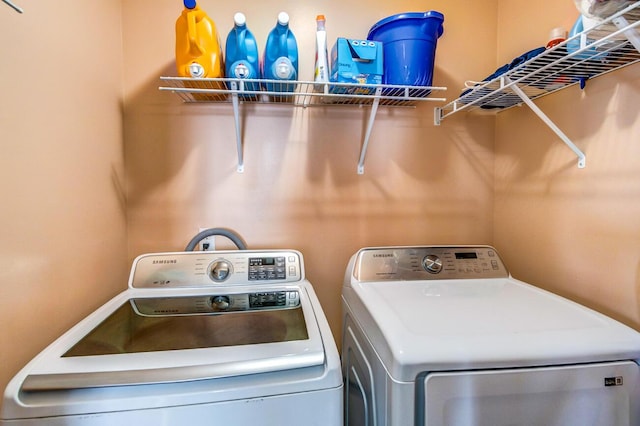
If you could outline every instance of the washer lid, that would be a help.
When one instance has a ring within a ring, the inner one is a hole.
[[[322,365],[325,361],[324,347],[308,291],[304,285],[271,288],[249,293],[235,293],[219,289],[206,294],[200,290],[174,290],[158,293],[158,289],[128,290],[113,299],[56,341],[23,370],[25,375],[21,388],[26,391],[177,382],[253,374]],[[215,305],[218,292],[224,295],[231,311],[223,313],[211,312],[209,301]],[[273,306],[281,295],[288,306],[281,307]]]
[[[412,381],[421,372],[432,371],[568,364],[611,360],[640,359],[640,334],[633,330],[601,314],[563,298],[512,278],[449,279],[409,280],[412,273],[402,266],[402,261],[393,263],[378,281],[360,281],[351,274],[343,288],[343,298],[393,378],[400,381]],[[355,265],[353,273],[361,277],[367,275]],[[388,272],[402,278],[388,280]],[[378,256],[387,251],[377,251]]]

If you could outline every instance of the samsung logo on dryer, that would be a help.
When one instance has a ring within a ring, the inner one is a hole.
[[[177,259],[159,259],[158,260],[154,260],[153,259],[152,264],[175,264],[177,263]]]
[[[380,254],[373,254],[373,257],[376,258],[383,258],[394,257],[394,254],[392,253],[384,253]]]

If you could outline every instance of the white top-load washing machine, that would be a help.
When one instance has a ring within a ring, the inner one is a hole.
[[[127,290],[112,299],[46,348],[12,379],[5,392],[0,423],[5,426],[21,425],[80,425],[84,426],[143,425],[315,425],[342,425],[342,379],[338,352],[323,311],[310,282],[306,280],[302,254],[289,250],[186,252],[151,254],[138,257],[133,265]]]
[[[386,247],[362,249],[352,257],[346,272],[343,290],[344,317],[342,358],[345,381],[345,425],[406,426],[410,425],[447,426],[640,426],[640,334],[616,321],[571,301],[512,278],[495,250],[487,246]]]

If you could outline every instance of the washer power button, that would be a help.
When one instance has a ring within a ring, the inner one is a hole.
[[[220,282],[224,281],[231,275],[232,271],[232,267],[230,262],[226,260],[222,259],[218,259],[213,262],[209,267],[209,276],[212,280],[216,282]]]

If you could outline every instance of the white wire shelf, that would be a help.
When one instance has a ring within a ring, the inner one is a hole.
[[[585,156],[571,141],[532,101],[546,95],[576,84],[585,85],[591,79],[640,61],[640,0],[606,19],[594,27],[578,34],[492,79],[478,83],[473,87],[463,92],[460,97],[435,110],[435,122],[438,126],[441,121],[455,113],[480,109],[487,110],[502,111],[516,105],[526,104],[569,146],[579,158],[578,167],[585,167]]]
[[[482,82],[465,92],[457,99],[442,107],[442,118],[462,110],[479,108],[490,109],[504,109],[524,103],[521,98],[508,90],[512,85],[518,85],[529,98],[533,100],[575,84],[585,83],[589,80],[622,67],[630,65],[640,60],[640,45],[634,46],[634,37],[637,41],[640,35],[636,30],[640,24],[640,2],[636,2],[630,7],[607,19],[597,26],[572,37],[511,70],[491,80]],[[627,23],[621,29],[615,26],[616,17],[624,19]],[[627,34],[632,35],[628,40]]]
[[[158,89],[176,93],[184,102],[193,103],[205,102],[222,103],[231,103],[235,94],[242,103],[269,103],[288,104],[301,107],[336,105],[371,105],[377,98],[380,106],[415,106],[417,102],[430,101],[445,101],[445,99],[430,97],[432,92],[447,90],[443,87],[384,85],[372,85],[349,83],[320,83],[305,81],[294,81],[223,78],[208,78],[160,77],[166,85]]]
[[[392,107],[414,107],[420,102],[430,101],[445,102],[445,98],[431,97],[432,93],[446,90],[445,87],[387,85],[368,85],[348,83],[320,83],[304,81],[293,81],[225,78],[207,78],[199,79],[179,77],[159,77],[165,85],[158,88],[162,91],[170,91],[176,94],[186,103],[229,103],[233,105],[236,131],[236,140],[238,156],[238,172],[244,172],[242,145],[243,141],[240,108],[242,104],[268,104],[289,105],[297,107],[313,107],[358,106],[370,108],[369,115],[357,169],[358,174],[364,174],[364,161],[377,111],[379,106]]]

